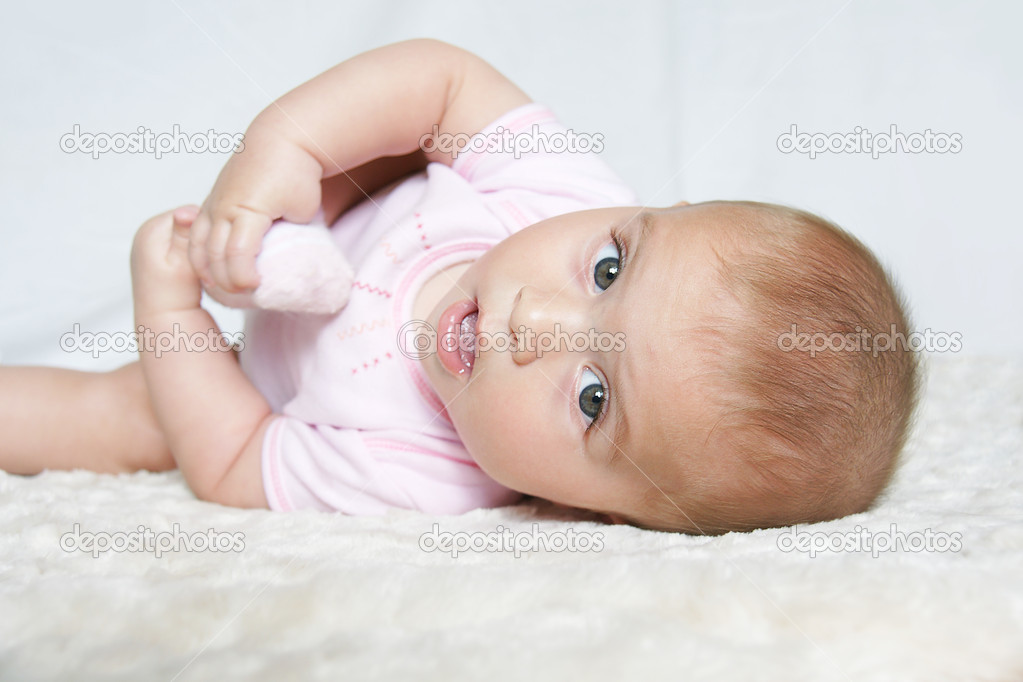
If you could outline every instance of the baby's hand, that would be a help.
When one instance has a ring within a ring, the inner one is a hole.
[[[199,210],[195,205],[187,205],[151,218],[140,227],[135,236],[131,253],[131,268],[136,316],[141,312],[149,313],[188,309],[199,307],[201,296],[200,282],[188,259],[189,232]]]
[[[200,212],[192,228],[188,252],[193,268],[200,274],[203,284],[210,290],[222,290],[230,293],[252,291],[259,283],[259,277],[256,267],[256,258],[260,250],[263,237],[275,218],[266,213],[238,206],[223,206],[215,201],[211,195]]]
[[[275,219],[282,218],[298,223],[308,222],[320,207],[320,182],[323,170],[315,158],[257,119],[246,134],[244,150],[233,155],[225,165],[191,228],[188,255],[193,267],[208,290],[218,290],[230,294],[253,291],[259,283],[256,261],[264,236]]]

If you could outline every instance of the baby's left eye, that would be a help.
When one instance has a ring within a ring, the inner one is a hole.
[[[599,417],[606,398],[607,392],[601,381],[594,372],[587,368],[583,368],[578,399],[580,409],[583,413],[589,426]]]
[[[616,243],[612,242],[601,249],[596,258],[596,262],[594,268],[593,277],[596,288],[595,293],[606,290],[618,275],[620,270],[620,260],[621,256],[620,251]]]

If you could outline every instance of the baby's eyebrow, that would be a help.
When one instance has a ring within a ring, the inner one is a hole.
[[[627,360],[630,356],[625,352],[616,359],[615,365],[617,378],[611,394],[612,406],[611,452],[607,461],[609,466],[614,466],[619,462],[624,454],[627,459],[632,460],[624,450],[624,446],[629,440],[629,425],[626,406],[628,402],[625,398],[636,384],[632,379],[634,375]],[[626,227],[625,236],[628,247],[628,256],[621,280],[617,283],[627,287],[636,278],[634,271],[637,269],[641,247],[647,239],[652,227],[653,216],[649,211],[643,211],[632,219]],[[623,391],[622,386],[628,386],[630,391]],[[628,338],[626,338],[626,352],[628,349]],[[639,227],[633,227],[637,222]]]

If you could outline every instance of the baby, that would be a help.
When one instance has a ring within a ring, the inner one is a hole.
[[[835,226],[803,211],[752,202],[714,202],[658,208],[635,207],[633,193],[592,153],[515,152],[427,143],[445,137],[565,133],[553,116],[479,58],[434,40],[412,40],[358,55],[283,96],[255,119],[202,207],[183,207],[148,220],[137,232],[131,258],[136,325],[149,335],[217,336],[216,322],[199,306],[203,289],[223,297],[250,292],[261,283],[256,258],[274,220],[330,225],[331,237],[355,268],[350,301],[335,315],[309,315],[261,310],[250,312],[239,357],[214,343],[206,350],[140,351],[140,361],[104,375],[43,368],[0,367],[0,466],[25,475],[47,468],[85,468],[109,472],[179,468],[198,498],[238,507],[307,508],[371,515],[396,506],[443,514],[511,504],[525,494],[600,513],[605,520],[656,529],[709,534],[830,519],[867,509],[889,480],[914,410],[918,371],[913,351],[864,341],[877,332],[909,331],[904,307],[880,264],[860,242]]]

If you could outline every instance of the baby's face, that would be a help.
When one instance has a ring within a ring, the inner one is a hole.
[[[472,329],[472,312],[478,307],[475,360],[459,372],[459,351],[425,357],[423,367],[469,452],[484,471],[505,487],[574,507],[628,514],[652,488],[677,475],[676,448],[664,447],[666,433],[696,443],[706,438],[709,419],[700,396],[687,389],[688,379],[700,373],[700,358],[686,337],[717,304],[710,293],[716,265],[712,248],[722,238],[714,208],[697,205],[665,209],[611,208],[567,214],[528,227],[495,246],[469,267],[431,313],[429,321],[442,336],[448,327]],[[686,465],[718,477],[726,473],[711,459]]]

